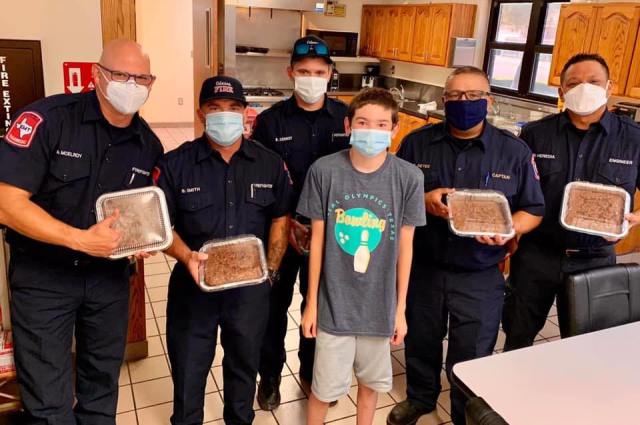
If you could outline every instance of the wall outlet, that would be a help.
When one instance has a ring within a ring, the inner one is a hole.
[[[180,96],[177,100],[178,105],[182,106],[183,104],[183,98],[181,97]]]

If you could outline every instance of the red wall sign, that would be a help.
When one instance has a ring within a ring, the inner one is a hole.
[[[75,93],[86,92],[94,90],[95,86],[93,82],[91,72],[93,63],[87,62],[63,62],[64,86],[64,93]]]

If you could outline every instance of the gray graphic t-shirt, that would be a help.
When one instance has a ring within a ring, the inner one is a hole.
[[[359,335],[389,337],[394,333],[396,303],[396,269],[400,228],[404,225],[413,226],[424,226],[426,219],[424,201],[423,176],[419,169],[412,164],[389,154],[383,165],[373,173],[361,173],[351,165],[348,149],[320,159],[313,164],[307,175],[297,209],[299,213],[312,219],[325,220],[325,247],[318,299],[318,325],[323,331],[338,335]]]

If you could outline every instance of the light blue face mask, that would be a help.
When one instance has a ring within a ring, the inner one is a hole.
[[[221,146],[229,146],[236,142],[242,135],[244,130],[244,119],[243,114],[234,112],[215,112],[206,115],[206,134],[217,144]]]
[[[386,130],[364,129],[352,129],[350,137],[350,144],[363,155],[372,157],[379,154],[391,146],[391,132]]]

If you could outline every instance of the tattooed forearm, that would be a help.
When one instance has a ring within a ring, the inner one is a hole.
[[[267,254],[267,265],[270,270],[277,270],[279,267],[288,245],[289,223],[289,219],[286,215],[272,220],[272,223],[270,229],[268,253]]]

